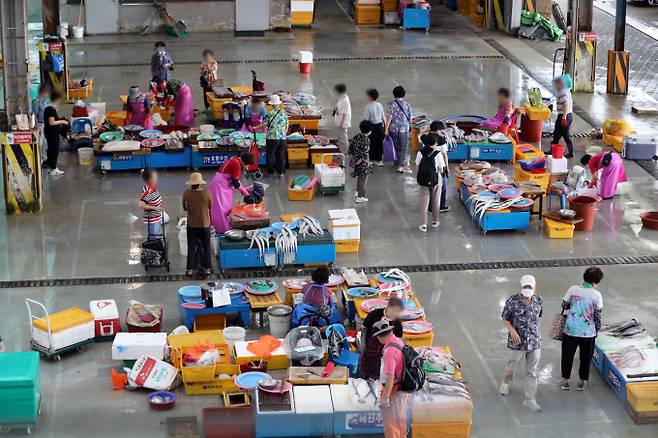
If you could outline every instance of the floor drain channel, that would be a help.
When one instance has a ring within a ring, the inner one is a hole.
[[[356,267],[357,271],[362,269],[368,274],[375,274],[396,267],[408,273],[426,273],[518,269],[567,267],[628,265],[649,264],[658,264],[658,256],[630,256],[554,259],[490,262],[448,263],[413,265],[383,266],[374,266]],[[24,288],[118,284],[155,283],[165,282],[198,281],[197,279],[190,279],[181,274],[157,274],[155,275],[139,275],[123,277],[105,277],[71,278],[33,280],[16,280],[0,282],[0,288]],[[310,276],[313,269],[305,267],[287,267],[279,270],[226,271],[213,276],[213,280],[232,279],[242,279]]]
[[[313,62],[357,61],[355,62],[370,61],[403,61],[444,60],[464,60],[497,59],[506,59],[501,55],[419,55],[415,56],[411,55],[392,55],[390,56],[364,56],[342,57],[315,57]],[[272,58],[270,59],[252,59],[230,60],[219,60],[218,64],[226,65],[245,64],[282,63],[297,63],[299,59],[293,58]],[[74,69],[118,67],[120,68],[131,67],[143,67],[150,66],[150,63],[98,63],[96,64],[90,64],[70,65],[69,68]],[[198,65],[198,60],[176,61],[176,65]]]

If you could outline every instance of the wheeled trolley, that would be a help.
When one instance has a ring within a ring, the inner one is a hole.
[[[151,227],[147,226],[147,240],[141,243],[142,250],[140,260],[146,271],[153,268],[165,268],[169,273],[170,267],[170,262],[168,258],[168,243],[165,231],[165,220],[164,215],[161,219],[161,234],[151,234]]]
[[[38,352],[43,357],[55,360],[60,360],[63,354],[73,351],[83,351],[88,343],[93,342],[95,334],[94,325],[94,318],[92,314],[76,307],[50,314],[42,303],[29,299],[25,299],[31,331],[31,349]],[[34,313],[33,309],[38,309],[38,313]]]

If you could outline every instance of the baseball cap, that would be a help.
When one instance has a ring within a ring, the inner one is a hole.
[[[372,328],[373,332],[373,336],[378,336],[382,334],[384,334],[393,330],[393,327],[387,319],[381,319],[381,320],[375,323]]]
[[[520,280],[520,284],[522,287],[529,286],[530,286],[534,288],[536,285],[536,281],[534,276],[532,275],[523,275]]]

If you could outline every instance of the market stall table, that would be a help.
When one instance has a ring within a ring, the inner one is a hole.
[[[498,161],[508,161],[510,162],[514,160],[515,152],[515,148],[512,142],[506,143],[497,143],[489,141],[484,141],[480,142],[466,142],[465,145],[468,149],[468,159],[471,160]]]
[[[477,217],[474,217],[470,207],[474,201],[471,194],[465,184],[460,182],[459,186],[460,198],[467,211],[471,214],[474,221],[479,227],[484,235],[490,231],[513,230],[518,230],[525,231],[529,226],[530,211],[510,211],[508,210],[485,212]]]
[[[231,304],[229,305],[218,307],[208,307],[200,309],[190,309],[183,306],[184,302],[182,296],[178,295],[178,301],[179,311],[182,317],[184,325],[191,331],[194,329],[194,322],[196,317],[200,315],[219,314],[239,313],[242,319],[244,326],[251,326],[251,310],[248,299],[242,293],[231,295]]]
[[[541,221],[543,214],[543,200],[545,192],[542,188],[521,187],[523,197],[533,200],[534,202],[533,206],[530,207],[530,215],[537,215]],[[538,206],[535,212],[535,204]]]

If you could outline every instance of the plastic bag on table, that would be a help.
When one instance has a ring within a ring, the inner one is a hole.
[[[193,346],[187,349],[183,355],[183,361],[187,366],[188,364],[195,365],[207,351],[216,350],[215,346],[211,343],[198,343]]]

